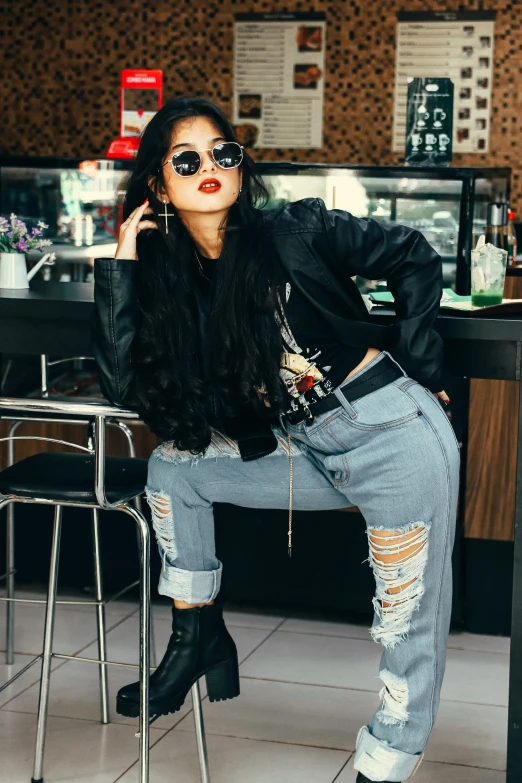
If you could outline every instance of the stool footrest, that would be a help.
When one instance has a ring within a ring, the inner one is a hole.
[[[111,666],[116,666],[130,668],[139,668],[139,664],[110,661],[101,660],[97,658],[90,658],[78,656],[73,656],[62,654],[52,653],[52,657],[60,659],[75,661],[87,662],[99,665],[101,664]],[[157,667],[148,667],[153,670]]]
[[[0,693],[10,685],[23,674],[32,666],[38,661],[42,660],[42,653],[33,659],[24,667],[12,677],[0,686]]]

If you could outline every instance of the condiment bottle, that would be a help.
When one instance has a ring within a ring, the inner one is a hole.
[[[517,266],[517,239],[514,226],[515,212],[509,209],[508,214],[507,234],[508,248],[508,265]]]
[[[508,250],[507,232],[508,212],[508,205],[504,202],[493,202],[488,204],[487,213],[486,242],[503,249]]]

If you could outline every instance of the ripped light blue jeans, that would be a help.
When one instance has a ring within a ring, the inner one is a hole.
[[[213,502],[225,502],[252,508],[289,508],[289,449],[293,465],[293,507],[297,510],[325,510],[357,505],[366,520],[371,564],[376,584],[372,638],[384,647],[379,672],[383,684],[379,708],[368,725],[363,726],[357,736],[355,766],[371,781],[403,781],[411,777],[419,765],[436,716],[445,665],[446,645],[450,619],[452,584],[451,557],[454,535],[458,489],[459,449],[451,426],[435,395],[406,375],[350,404],[338,389],[339,408],[317,416],[311,426],[282,424],[273,427],[279,446],[274,453],[250,462],[242,462],[235,442],[216,432],[208,449],[201,458],[176,450],[170,442],[158,446],[150,457],[147,492],[163,565],[158,592],[189,603],[209,602],[219,592],[222,566],[214,550]],[[350,383],[385,356],[383,352],[345,383]]]

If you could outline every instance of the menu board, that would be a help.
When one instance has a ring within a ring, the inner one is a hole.
[[[324,13],[239,13],[235,17],[234,85],[233,122],[240,142],[247,146],[269,148],[289,147],[294,148],[315,148],[323,146],[323,121],[326,17]]]
[[[454,85],[453,152],[487,152],[489,148],[495,11],[464,12],[398,12],[393,141],[393,152],[404,152],[405,144],[408,78],[427,77],[446,77],[451,79]]]

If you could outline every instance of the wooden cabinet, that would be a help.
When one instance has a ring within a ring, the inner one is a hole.
[[[519,381],[488,380],[472,379],[470,383],[469,426],[466,472],[465,521],[465,537],[511,542],[514,538],[514,522],[519,392]],[[505,298],[522,298],[522,277],[507,276],[505,290]]]

